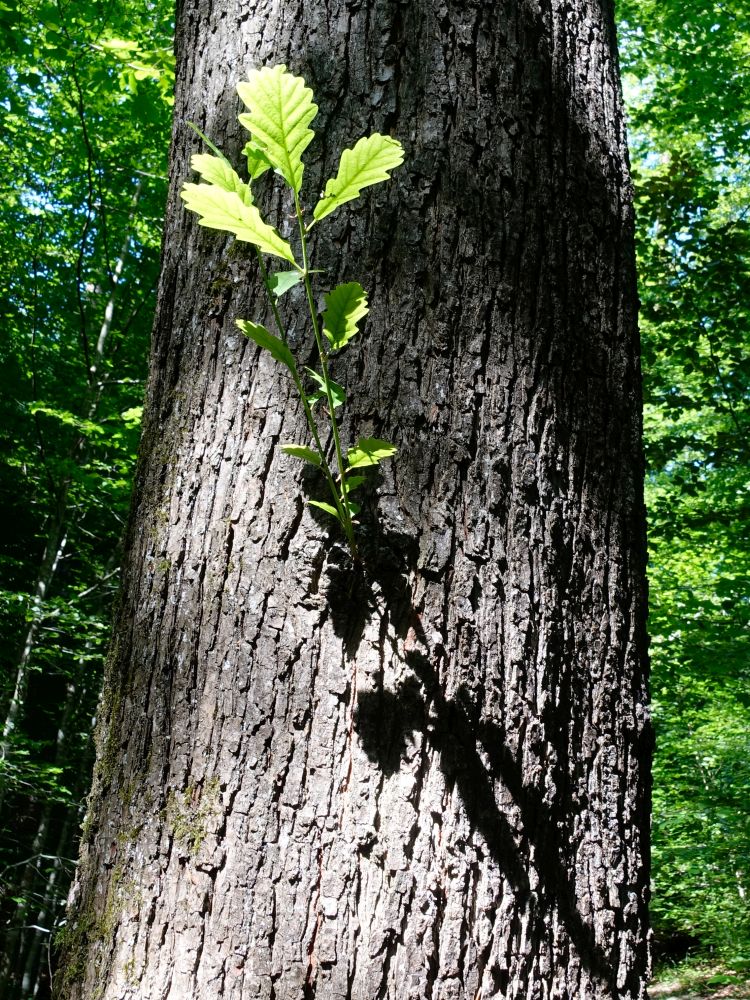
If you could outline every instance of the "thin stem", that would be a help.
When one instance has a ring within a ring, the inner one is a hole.
[[[298,195],[294,192],[295,208],[300,234],[303,262],[303,277],[313,330],[320,360],[331,421],[341,488],[341,501],[336,490],[336,504],[338,509],[343,509],[343,525],[353,556],[357,559],[357,551],[348,500],[345,473],[345,468],[335,411],[333,395],[328,374],[327,355],[323,345],[311,286],[306,235],[306,231]]]
[[[329,486],[330,491],[340,515],[352,553],[356,556],[356,547],[353,537],[353,530],[350,519],[348,529],[344,520],[348,514],[348,506],[341,501],[320,437],[318,428],[295,362],[291,371],[295,386],[303,406],[308,426],[313,437],[316,448],[321,458],[321,467]],[[260,250],[256,248],[256,252],[262,278],[280,336],[284,344],[288,347],[288,339],[285,327],[282,321],[274,295],[269,284],[268,275]],[[329,393],[329,404],[333,414],[332,401]],[[306,256],[305,250],[303,246],[303,260]]]

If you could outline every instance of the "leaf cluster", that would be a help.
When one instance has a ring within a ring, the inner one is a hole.
[[[340,441],[337,410],[346,403],[346,390],[329,376],[329,356],[345,348],[358,333],[368,310],[367,294],[358,282],[343,283],[325,294],[325,308],[319,318],[314,302],[307,239],[314,225],[359,196],[364,188],[390,179],[390,172],[403,162],[403,149],[397,140],[376,133],[363,138],[341,154],[337,174],[328,181],[309,222],[305,220],[300,198],[304,173],[303,155],[315,135],[310,126],[318,111],[304,79],[291,75],[283,64],[252,71],[248,80],[237,84],[237,91],[247,110],[238,119],[251,135],[244,149],[249,180],[245,182],[215,146],[203,137],[215,153],[194,155],[190,164],[204,182],[184,184],[181,194],[187,208],[199,214],[200,225],[230,233],[255,247],[262,275],[279,333],[275,334],[257,322],[237,319],[238,328],[253,342],[289,371],[303,406],[311,439],[307,444],[283,443],[282,452],[323,470],[332,502],[311,500],[310,504],[328,513],[340,523],[355,558],[357,553],[353,525],[360,508],[350,496],[365,480],[353,471],[376,465],[395,454],[395,446],[378,438],[361,438],[345,455]],[[308,389],[290,346],[277,304],[284,294],[300,283],[304,285],[320,371],[305,366],[304,373],[314,386]],[[299,253],[264,219],[253,197],[252,183],[272,169],[284,182],[293,197],[299,232]],[[329,461],[316,404],[326,404],[334,446],[335,471]],[[293,268],[268,275],[262,256],[278,257]]]

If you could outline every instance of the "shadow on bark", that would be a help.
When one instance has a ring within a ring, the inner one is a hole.
[[[411,606],[411,591],[407,581],[409,571],[417,565],[418,545],[414,535],[384,530],[377,508],[377,489],[381,482],[380,475],[371,474],[358,497],[362,505],[357,534],[360,559],[354,562],[345,544],[341,543],[338,526],[331,527],[331,518],[313,507],[309,508],[313,519],[330,532],[326,547],[327,599],[335,632],[344,643],[347,655],[354,657],[366,625],[377,611],[375,593],[386,595],[390,612],[404,615],[403,609]],[[303,477],[304,493],[311,499],[323,495],[325,481],[315,471]]]
[[[481,833],[490,852],[512,886],[519,903],[528,908],[532,892],[526,859],[517,846],[514,830],[497,804],[494,784],[500,780],[521,812],[523,836],[534,845],[534,864],[540,883],[530,908],[536,921],[541,921],[554,903],[584,966],[616,992],[616,974],[609,957],[596,943],[594,931],[578,911],[575,886],[570,883],[565,865],[561,859],[567,846],[560,842],[558,826],[552,810],[544,804],[538,791],[523,784],[522,768],[504,742],[502,730],[495,724],[480,721],[468,689],[460,686],[454,699],[445,698],[435,669],[426,655],[413,651],[406,654],[405,662],[414,674],[395,691],[360,692],[354,717],[356,730],[367,756],[388,774],[396,773],[411,733],[421,730],[431,748],[439,754],[441,766],[448,783],[456,786],[471,824]]]
[[[545,804],[540,791],[524,782],[522,766],[508,746],[501,726],[481,719],[476,698],[465,685],[459,685],[454,698],[447,698],[430,657],[416,650],[406,652],[402,661],[412,674],[393,691],[382,689],[358,693],[355,711],[355,731],[368,757],[388,776],[397,772],[413,733],[421,733],[438,756],[446,781],[458,788],[469,822],[480,832],[492,856],[512,886],[519,904],[529,909],[535,922],[542,922],[554,905],[584,966],[617,994],[617,975],[612,958],[596,942],[594,930],[578,910],[576,889],[567,872],[576,868],[563,862],[569,847],[557,820],[563,809]],[[367,623],[384,611],[377,608],[375,593],[386,595],[386,609],[399,634],[405,637],[411,628],[424,650],[431,648],[413,603],[407,576],[416,563],[418,554],[413,536],[384,532],[374,517],[368,517],[362,529],[362,562],[354,565],[343,547],[334,546],[328,552],[329,602],[333,623],[350,656],[354,657]],[[521,813],[521,826],[515,831],[496,801],[496,783],[500,781]],[[569,724],[569,705],[564,698],[542,719],[548,732]],[[539,877],[539,887],[532,891],[527,858],[517,844],[520,838],[534,846],[533,866]]]

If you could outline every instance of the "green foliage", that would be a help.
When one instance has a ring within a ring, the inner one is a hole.
[[[739,2],[619,0],[621,59],[631,122],[631,144],[636,195],[644,367],[653,695],[657,745],[654,773],[654,891],[652,911],[658,940],[680,933],[698,939],[700,949],[729,957],[750,953],[750,469],[750,219],[750,162],[745,111],[750,104],[750,8]]]
[[[239,115],[239,121],[252,135],[252,148],[262,152],[274,169],[278,171],[296,195],[301,190],[304,167],[301,156],[314,137],[314,132],[308,127],[318,110],[312,99],[312,91],[305,86],[304,80],[287,73],[284,64],[250,71],[248,81],[237,84],[237,92],[251,113]]]
[[[351,469],[376,465],[395,454],[396,447],[380,439],[361,438],[344,458],[335,411],[345,403],[345,389],[330,378],[328,367],[329,352],[341,350],[355,337],[368,310],[366,294],[357,281],[343,284],[326,294],[321,326],[313,301],[307,239],[311,226],[341,205],[358,197],[364,187],[389,179],[389,172],[403,162],[403,150],[396,140],[376,134],[360,139],[352,150],[343,152],[337,176],[327,183],[325,194],[315,209],[313,221],[306,225],[299,197],[304,171],[302,155],[315,135],[309,127],[317,112],[312,93],[302,78],[292,76],[283,65],[252,71],[247,82],[237,84],[238,94],[250,112],[239,114],[239,122],[252,133],[245,150],[251,181],[263,175],[269,165],[283,178],[293,195],[299,231],[301,261],[275,230],[263,221],[253,199],[250,184],[243,182],[222,154],[209,143],[217,155],[201,154],[192,158],[191,166],[202,175],[204,184],[185,183],[181,195],[187,207],[201,216],[199,224],[228,232],[256,246],[261,273],[279,331],[278,337],[259,324],[245,320],[235,321],[245,335],[290,371],[304,410],[312,441],[309,445],[285,443],[281,451],[322,470],[333,502],[308,501],[333,517],[341,524],[353,556],[357,558],[353,521],[360,509],[347,495],[362,483],[363,476],[350,477]],[[307,395],[276,303],[291,287],[304,282],[313,334],[321,371],[304,369],[319,388]],[[325,399],[334,443],[337,476],[333,470],[324,447],[313,405]],[[268,275],[261,254],[284,257],[295,269]]]
[[[181,194],[187,208],[201,215],[199,225],[232,233],[240,240],[251,243],[261,251],[295,263],[294,255],[289,244],[283,240],[275,229],[264,222],[257,207],[235,190],[229,190],[213,182],[204,184],[184,184]],[[249,186],[243,185],[248,193]]]
[[[296,368],[294,358],[288,346],[284,341],[272,334],[262,325],[243,320],[237,320],[236,325],[245,335],[263,349],[268,351],[274,359],[285,365],[290,371],[295,372]]]
[[[225,158],[208,154],[194,154],[191,159],[191,166],[193,170],[201,175],[203,180],[224,190],[238,194],[244,205],[252,205],[253,201],[250,186],[242,181]]]
[[[279,299],[288,291],[302,280],[303,276],[300,271],[282,271],[269,276],[268,281],[268,285],[275,298]]]
[[[7,30],[0,82],[7,123],[0,140],[8,183],[0,191],[0,271],[3,276],[3,337],[0,346],[0,434],[3,458],[0,480],[6,530],[0,546],[4,588],[0,602],[4,686],[0,699],[5,709],[28,625],[39,624],[30,668],[35,676],[44,657],[66,676],[80,658],[100,657],[107,633],[93,624],[107,618],[116,575],[97,586],[113,569],[112,553],[126,514],[139,421],[133,419],[141,400],[166,184],[166,150],[163,139],[169,128],[172,76],[169,14],[144,3],[118,7],[95,2],[79,10],[50,3],[16,5],[4,15]],[[34,606],[33,596],[48,543],[55,533],[67,543],[40,606]],[[0,777],[6,789],[34,788],[33,752],[21,768],[14,753],[5,757]]]
[[[320,374],[313,369],[306,367],[305,370],[311,379],[318,384],[319,388],[311,395],[307,397],[311,408],[319,401],[328,399],[327,390],[330,390],[331,397],[334,409],[336,409],[344,404],[346,399],[346,393],[344,387],[333,380],[329,378],[327,383]]]
[[[290,444],[285,444],[280,447],[284,453],[319,467],[321,463],[320,455],[314,450],[305,446]]]
[[[314,209],[314,222],[320,221],[342,205],[359,197],[363,188],[389,179],[389,171],[399,166],[403,161],[403,151],[400,143],[391,137],[375,134],[367,137],[362,137],[353,148],[343,151],[336,177],[327,182],[324,195]]]
[[[0,263],[3,334],[0,340],[0,500],[4,513],[0,535],[0,730],[6,731],[0,756],[0,869],[3,881],[0,904],[6,946],[0,959],[0,995],[15,1000],[34,942],[34,925],[51,928],[65,897],[91,762],[91,721],[96,709],[114,591],[118,582],[119,541],[127,515],[158,269],[172,98],[171,10],[166,4],[135,0],[114,4],[96,0],[83,5],[19,1],[0,10],[3,45],[0,61],[0,99],[5,117],[0,143],[6,180],[0,188]],[[47,969],[46,952],[40,952],[41,969]]]
[[[387,442],[376,438],[360,438],[356,446],[349,451],[347,457],[347,466],[349,470],[378,464],[383,460],[394,455],[396,451],[395,447]]]
[[[368,311],[367,299],[363,288],[356,281],[339,286],[325,296],[325,309],[323,315],[323,333],[328,340],[331,352],[341,349],[357,334],[359,324]]]
[[[677,964],[665,964],[656,970],[652,987],[651,995],[657,995],[665,1000],[684,1000],[688,997],[731,998],[746,998],[747,991],[748,975],[750,960],[741,958],[727,961],[714,958],[691,957]],[[716,990],[724,986],[732,986],[730,990]]]

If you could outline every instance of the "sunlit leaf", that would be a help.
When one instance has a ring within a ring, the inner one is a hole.
[[[404,157],[403,149],[399,141],[390,137],[375,133],[358,141],[353,148],[343,151],[336,177],[328,180],[324,194],[314,209],[314,220],[319,221],[347,202],[356,199],[363,188],[390,179],[389,171],[400,165]]]
[[[101,436],[104,432],[104,428],[99,424],[85,418],[79,417],[70,411],[47,405],[41,402],[31,402],[29,406],[29,412],[46,416],[52,418],[60,423],[74,428],[80,432],[88,435]]]
[[[397,447],[384,440],[373,438],[360,438],[357,442],[356,446],[349,450],[347,457],[348,469],[377,465],[383,460],[392,457],[397,451]]]
[[[362,475],[354,475],[346,477],[345,481],[347,493],[350,493],[356,489],[366,481],[367,477]]]
[[[294,359],[288,347],[278,338],[261,325],[250,321],[242,320],[237,320],[236,324],[245,335],[263,349],[268,351],[278,361],[282,363],[292,371],[296,369]]]
[[[237,191],[228,191],[213,184],[197,184],[185,183],[180,195],[187,207],[201,216],[199,224],[206,227],[233,233],[239,240],[253,244],[263,252],[280,257],[292,263],[296,263],[290,246],[274,229],[263,221],[256,206],[245,204]]]
[[[242,181],[239,176],[226,159],[211,154],[199,153],[191,157],[191,168],[199,173],[205,182],[212,184],[226,191],[237,193],[245,205],[253,205],[253,198],[249,185]]]
[[[354,337],[358,331],[358,324],[368,312],[368,304],[365,291],[358,282],[351,282],[338,286],[325,296],[325,309],[323,315],[323,331],[329,342],[331,351],[340,349]]]
[[[128,408],[120,414],[121,418],[128,426],[135,427],[141,423],[143,415],[143,406],[137,406]]]
[[[114,38],[103,38],[98,43],[103,49],[107,49],[117,53],[124,52],[130,54],[138,50],[139,46],[137,42],[133,40]]]
[[[255,180],[274,167],[261,147],[251,140],[248,141],[243,149],[243,154],[247,157],[248,171],[251,179]]]
[[[313,369],[306,367],[306,371],[310,377],[316,381],[320,387],[316,392],[309,397],[309,401],[311,405],[322,399],[327,400],[326,383],[323,377]],[[328,384],[330,388],[334,409],[343,405],[346,399],[346,392],[343,386],[329,378]]]
[[[349,512],[351,518],[355,517],[359,513],[361,509],[361,505],[351,500],[347,496],[346,498],[342,497],[342,503],[345,503]]]
[[[251,132],[254,142],[262,148],[271,163],[296,193],[300,191],[304,168],[301,156],[315,135],[308,127],[318,110],[312,99],[313,95],[303,79],[287,72],[284,64],[250,71],[248,81],[237,84],[237,92],[250,113],[239,114],[239,121]]]
[[[294,270],[278,272],[269,276],[268,282],[271,290],[278,300],[289,290],[302,280],[302,272]]]

